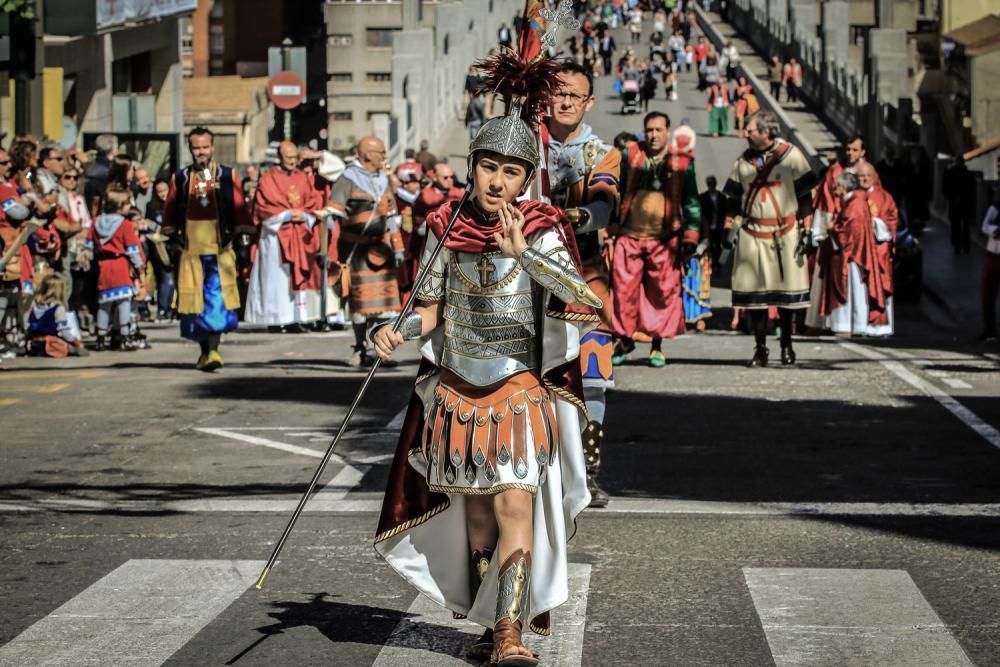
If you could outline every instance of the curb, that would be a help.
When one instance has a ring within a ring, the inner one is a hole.
[[[775,114],[782,126],[783,134],[805,154],[815,168],[824,169],[829,165],[811,143],[800,131],[781,106],[779,102],[770,95],[769,89],[754,72],[750,71],[742,61],[737,70],[754,86],[754,93],[763,107]],[[724,43],[722,36],[705,12],[698,4],[694,2],[693,7],[702,31],[720,52]]]

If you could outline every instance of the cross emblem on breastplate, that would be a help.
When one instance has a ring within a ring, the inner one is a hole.
[[[496,273],[497,267],[486,255],[482,255],[479,261],[475,266],[476,271],[479,275],[480,283],[480,287],[486,287],[490,282],[490,278]]]

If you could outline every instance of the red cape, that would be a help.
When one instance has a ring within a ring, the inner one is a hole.
[[[835,309],[847,303],[849,284],[849,264],[853,262],[862,270],[866,281],[866,294],[869,305],[869,323],[879,325],[889,323],[886,308],[886,288],[878,262],[872,218],[865,191],[856,190],[853,196],[843,204],[836,220],[829,230],[829,244],[823,254],[822,265],[823,290],[821,296],[820,312],[826,317]],[[838,249],[834,250],[833,242]]]
[[[279,168],[272,168],[260,178],[254,201],[254,222],[258,224],[287,210],[298,209],[305,211],[314,211],[323,207],[323,194],[314,188],[313,182],[308,175],[299,170],[288,173]],[[320,222],[310,230],[307,225],[300,223],[282,224],[277,233],[284,261],[290,264],[293,290],[319,290],[321,275],[313,259],[320,250],[321,240],[320,232],[325,226]]]
[[[893,291],[893,273],[894,241],[898,225],[898,209],[891,195],[877,184],[867,195],[870,211],[873,218],[878,217],[884,221],[892,238],[889,242],[877,243],[875,248],[879,269],[882,274],[882,280],[886,293],[891,295]]]

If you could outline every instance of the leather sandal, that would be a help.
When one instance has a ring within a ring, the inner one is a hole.
[[[538,658],[524,646],[521,640],[521,621],[512,622],[508,619],[501,619],[497,624],[494,631],[494,638],[493,651],[491,657],[491,664],[500,667],[534,667],[539,664]],[[520,652],[526,651],[527,655]]]

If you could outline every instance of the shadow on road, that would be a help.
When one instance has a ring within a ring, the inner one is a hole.
[[[270,603],[275,610],[268,613],[275,623],[254,629],[261,636],[227,661],[225,665],[236,665],[271,637],[299,627],[310,627],[319,631],[327,639],[334,644],[359,643],[382,646],[400,622],[415,617],[410,613],[389,609],[337,602],[329,598],[336,597],[325,592],[310,594],[311,598],[307,602],[293,601],[281,601]],[[410,622],[408,631],[417,637],[434,637],[438,639],[453,633],[455,640],[464,640],[467,635],[454,628],[437,626],[421,622]],[[452,646],[461,641],[449,641],[447,637],[441,645]],[[438,653],[433,645],[422,647],[431,653]],[[470,664],[481,664],[477,662],[466,661]]]

